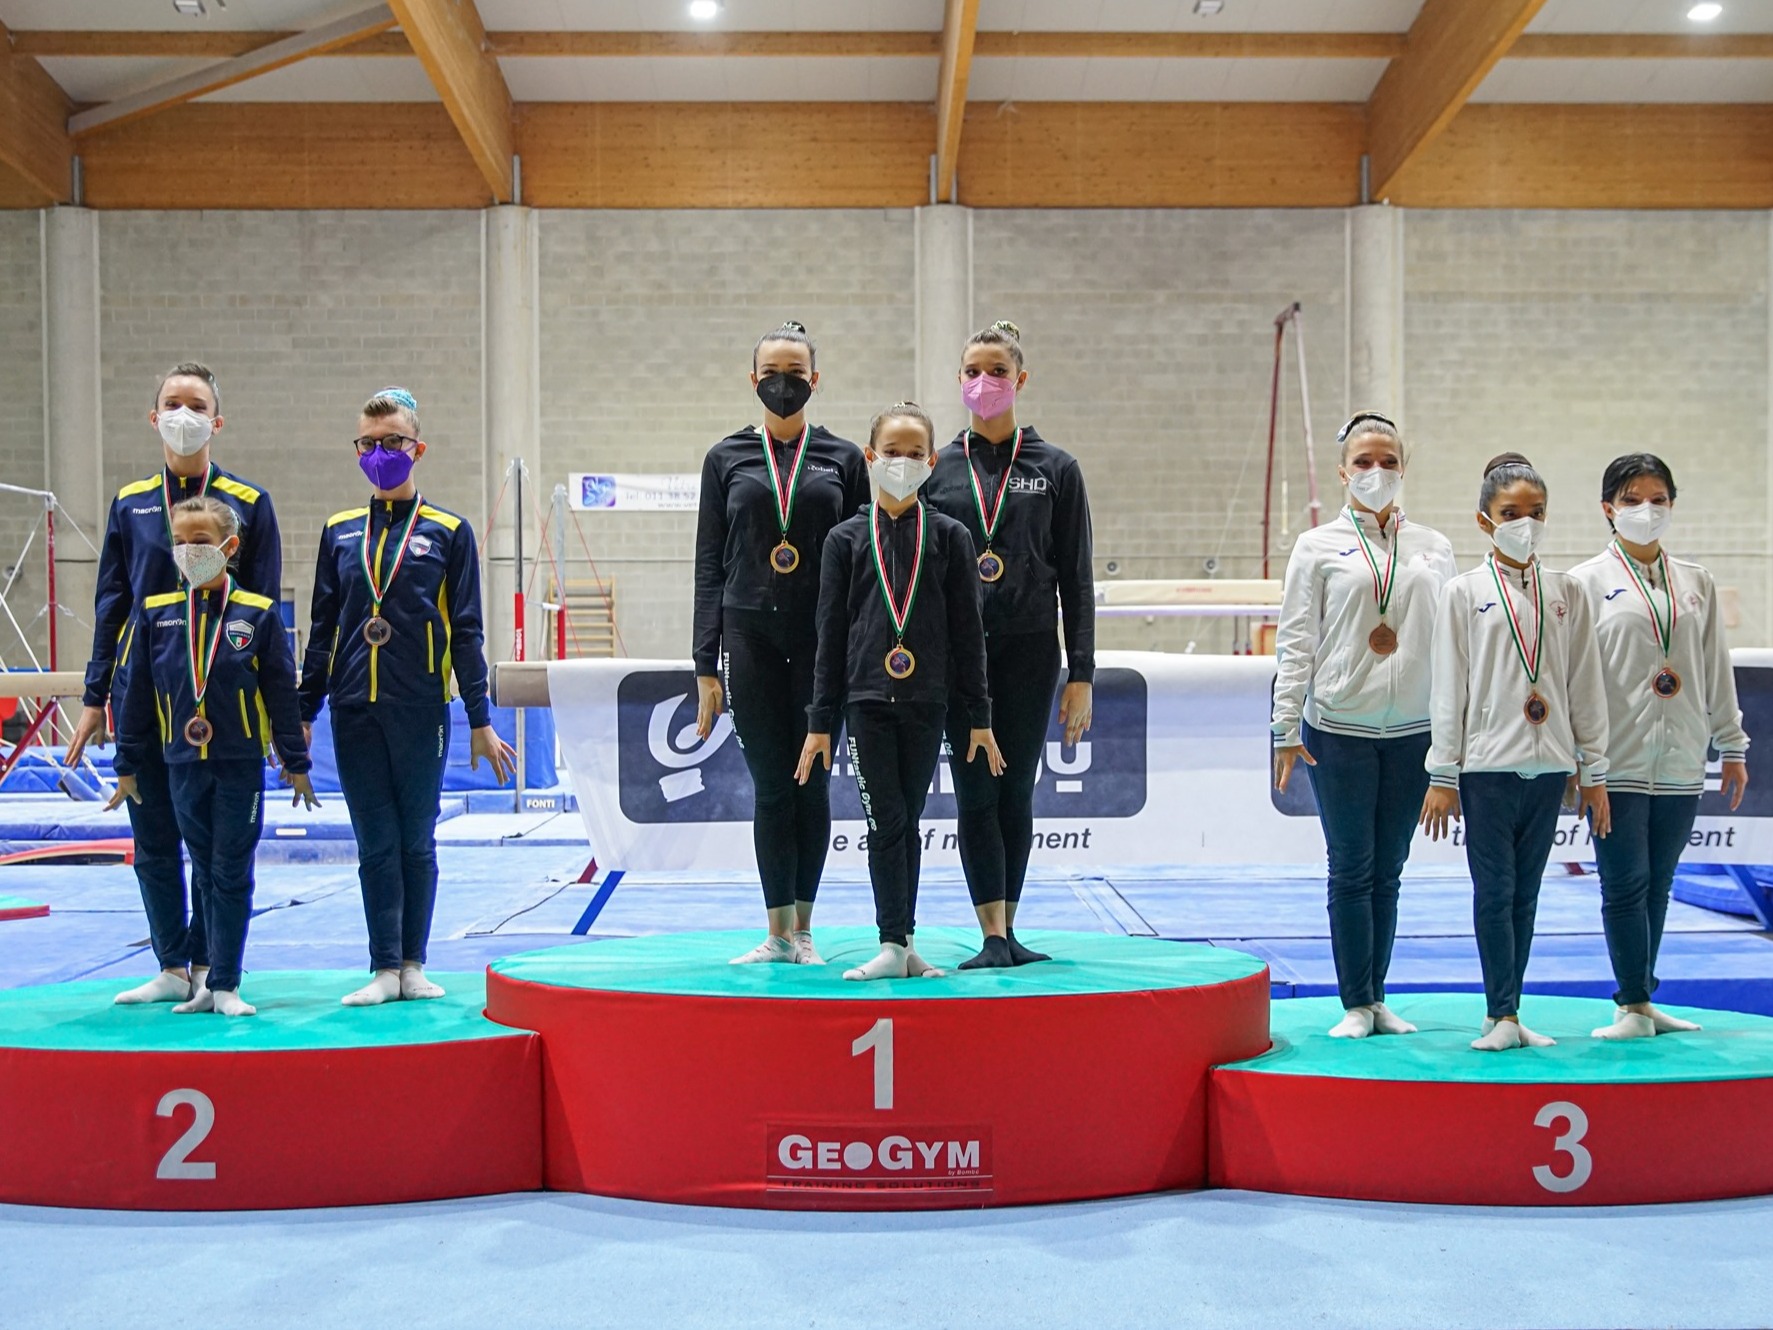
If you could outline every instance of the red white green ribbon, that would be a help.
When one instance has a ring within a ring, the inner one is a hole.
[[[168,483],[166,470],[163,468],[160,480],[163,498],[163,516],[165,520],[168,534],[169,546],[175,542],[172,529],[171,516],[173,504],[170,487]],[[206,494],[215,471],[215,464],[211,463],[206,469],[196,494],[184,497],[201,497]]]
[[[803,427],[785,489],[782,481],[767,426],[761,428],[763,453],[771,479],[781,534],[785,538],[791,524],[792,514],[797,495],[797,483],[803,467],[810,435],[810,422]]]
[[[1507,610],[1513,640],[1530,685],[1536,685],[1544,633],[1544,608],[1542,587],[1537,559],[1531,564],[1532,588],[1537,610],[1536,639],[1531,656],[1526,650],[1513,601],[1498,570],[1494,554],[1486,559],[1499,593]]]
[[[394,560],[384,581],[378,579],[375,569],[376,558],[370,552],[371,520],[366,514],[364,537],[360,553],[363,568],[374,606],[373,614],[379,617],[381,605],[403,562],[417,518],[423,505],[422,496],[415,495],[413,507],[401,536]]]
[[[1360,546],[1373,576],[1375,593],[1379,613],[1382,618],[1387,614],[1395,582],[1397,551],[1402,521],[1401,515],[1395,519],[1393,537],[1384,574],[1380,574],[1377,561],[1365,536],[1360,522],[1351,509],[1346,511],[1356,531]]]
[[[924,559],[926,529],[924,506],[917,502],[917,548],[910,580],[902,610],[896,601],[883,557],[879,520],[880,509],[878,503],[871,511],[871,548],[879,584],[894,627],[896,639],[901,642],[918,592]]]
[[[223,632],[227,614],[227,607],[234,585],[231,575],[224,574],[220,605],[215,620],[215,627],[209,638],[207,649],[203,649],[198,630],[198,597],[208,595],[194,586],[187,589],[187,657],[195,705],[201,708],[209,683],[211,671]]]
[[[963,442],[963,450],[968,467],[969,477],[987,548],[992,545],[1001,520],[1004,502],[1023,439],[1024,428],[1018,428],[1015,435],[1011,458],[996,492],[995,501],[988,513],[977,473],[971,462],[970,443],[971,431]]]
[[[1669,608],[1666,623],[1657,611],[1653,598],[1634,561],[1625,555],[1616,542],[1611,547],[1614,554],[1625,567],[1648,607],[1658,641],[1666,658],[1670,656],[1677,613],[1676,599],[1667,564],[1666,551],[1658,551],[1658,566],[1662,579],[1662,585],[1668,596]]]

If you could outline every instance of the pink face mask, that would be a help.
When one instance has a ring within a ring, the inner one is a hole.
[[[981,374],[963,383],[962,396],[964,402],[971,411],[982,419],[990,419],[1000,415],[1012,407],[1016,394],[1016,381],[1010,378],[1001,378],[986,374]]]

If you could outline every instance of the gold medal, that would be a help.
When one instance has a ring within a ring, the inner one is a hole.
[[[183,734],[186,741],[193,746],[200,748],[210,743],[214,736],[214,728],[208,720],[201,716],[194,716],[184,725]]]
[[[770,565],[776,573],[784,575],[791,573],[799,566],[800,556],[796,547],[784,539],[770,551]]]
[[[1398,640],[1396,633],[1390,626],[1382,622],[1369,634],[1368,641],[1371,650],[1381,656],[1389,656],[1397,650]]]
[[[1001,579],[1005,570],[1004,560],[989,549],[983,554],[977,560],[981,580],[986,583],[994,583]]]
[[[394,634],[390,622],[379,615],[374,615],[363,624],[362,635],[364,640],[372,646],[381,646],[386,644]]]
[[[902,680],[912,675],[916,667],[915,657],[910,650],[899,644],[887,653],[885,659],[885,669],[889,676],[896,680]]]

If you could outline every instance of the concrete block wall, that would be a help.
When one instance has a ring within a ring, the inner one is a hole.
[[[217,463],[272,492],[284,538],[285,590],[296,597],[298,623],[304,633],[318,536],[328,515],[361,502],[368,488],[350,447],[362,402],[377,388],[399,382],[417,396],[429,452],[418,471],[425,497],[480,524],[483,516],[480,216],[473,212],[113,212],[100,215],[101,323],[105,475],[110,490],[159,466],[162,446],[146,419],[162,371],[188,358],[210,365],[220,381],[225,425],[213,450]]]
[[[43,367],[40,219],[36,212],[0,212],[0,401],[6,404],[0,419],[0,480],[32,489],[44,486]],[[40,657],[46,641],[42,623],[29,621],[44,601],[43,552],[40,538],[24,561],[7,600]],[[0,494],[0,586],[10,578],[28,534],[41,518],[41,503],[25,496]],[[11,621],[0,614],[0,661],[13,668],[30,668],[29,656]],[[77,642],[83,634],[73,621],[63,618],[64,639],[71,632]],[[73,655],[84,658],[84,644],[75,647]]]
[[[752,349],[759,335],[791,318],[806,325],[818,350],[819,389],[809,409],[813,421],[860,443],[873,413],[913,391],[915,302],[912,215],[908,210],[809,212],[543,212],[540,217],[541,257],[540,359],[542,468],[548,489],[574,471],[697,472],[711,444],[762,415],[749,381]],[[684,657],[690,652],[694,514],[582,513],[579,525],[602,574],[616,579],[619,623],[630,655]],[[589,575],[578,538],[569,533],[570,578]]]

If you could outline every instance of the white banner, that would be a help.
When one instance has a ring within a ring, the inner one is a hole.
[[[1325,849],[1308,781],[1300,769],[1285,797],[1271,790],[1268,718],[1273,658],[1106,652],[1099,655],[1093,728],[1074,749],[1064,744],[1055,711],[1037,785],[1035,862],[1057,866],[1322,863]],[[681,661],[583,660],[549,663],[549,688],[558,732],[593,851],[602,867],[639,871],[748,871],[754,868],[751,783],[728,717],[722,716],[706,743],[695,737],[696,698],[692,667]],[[1753,783],[1740,811],[1732,815],[1718,793],[1714,763],[1687,859],[1705,863],[1773,863],[1773,780]],[[853,869],[866,865],[865,834],[854,778],[837,744],[830,864]],[[1773,651],[1735,652],[1746,725],[1751,736],[1773,735]],[[926,862],[958,863],[951,778],[944,755],[923,819]],[[1553,861],[1593,861],[1587,827],[1571,816],[1562,822]],[[1436,844],[1419,835],[1411,856],[1417,862],[1464,862],[1461,837]]]
[[[582,510],[632,511],[695,511],[699,506],[700,474],[570,473],[568,488],[570,506]]]

